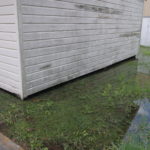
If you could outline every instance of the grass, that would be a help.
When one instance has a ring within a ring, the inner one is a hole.
[[[143,55],[148,56],[150,56],[150,47],[141,46],[141,51],[140,51]]]
[[[137,66],[138,64],[136,60],[129,60],[113,67],[92,74],[75,80],[57,87],[49,89],[31,97],[23,102],[18,99],[14,96],[2,90],[0,92],[0,131],[28,150],[102,150],[108,150],[113,149],[113,145],[120,142],[127,130],[138,108],[133,102],[134,100],[149,97],[150,99],[150,82],[149,78],[144,78],[137,74]],[[143,85],[144,82],[147,83]]]

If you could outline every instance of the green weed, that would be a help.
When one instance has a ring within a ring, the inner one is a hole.
[[[150,84],[148,78],[142,78],[142,82],[138,79],[137,68],[137,60],[130,60],[120,64],[106,70],[95,73],[89,76],[84,77],[58,87],[46,91],[32,97],[23,102],[17,99],[16,97],[1,90],[0,93],[0,118],[6,125],[6,129],[1,131],[8,136],[16,141],[23,146],[28,150],[47,150],[48,146],[45,142],[56,147],[63,147],[64,150],[115,150],[119,146],[114,146],[122,139],[132,120],[138,108],[134,103],[135,100],[145,98],[145,97],[150,98]],[[142,84],[144,81],[146,84]]]

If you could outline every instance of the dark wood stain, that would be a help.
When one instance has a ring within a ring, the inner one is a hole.
[[[98,12],[102,13],[111,14],[122,14],[122,12],[118,10],[112,8],[104,7],[97,6],[84,4],[75,4],[75,7],[79,8],[77,9],[82,9],[86,11]]]
[[[121,34],[120,37],[130,37],[135,36],[139,37],[140,36],[140,32],[127,32],[129,33]]]

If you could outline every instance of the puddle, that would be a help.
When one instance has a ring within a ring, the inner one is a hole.
[[[120,149],[118,150],[149,150],[150,148],[150,101],[149,99],[146,99],[142,100],[138,100],[134,102],[139,106],[139,109],[135,117],[131,123],[131,125],[128,130],[124,138]],[[139,53],[138,59],[137,76],[140,82],[141,86],[146,86],[146,85],[150,80],[150,55],[145,55],[141,53],[140,55]]]
[[[96,72],[56,87],[47,90],[28,98],[27,101],[22,102],[12,95],[4,91],[0,90],[0,131],[15,141],[27,150],[30,150],[34,145],[34,149],[41,149],[46,147],[50,149],[62,149],[83,150],[88,149],[92,150],[107,149],[111,149],[112,143],[117,146],[123,138],[123,144],[118,146],[123,150],[150,150],[150,100],[149,102],[150,97],[149,93],[150,89],[150,56],[145,54],[150,54],[144,51],[144,55],[140,54],[138,58],[140,60],[130,59],[118,64]],[[136,101],[137,106],[133,102],[138,99],[142,99],[145,97],[149,98],[142,101]]]
[[[143,73],[149,75],[150,75],[150,56],[147,56],[140,54],[138,58],[138,71],[139,73]]]
[[[146,149],[150,148],[150,139],[149,141],[150,135],[150,101],[148,99],[144,99],[146,100],[138,101],[134,102],[139,105],[139,109],[134,119],[131,124],[131,125],[126,134],[124,140],[123,145],[121,149],[121,150],[124,149],[126,150],[128,148],[126,147],[138,148],[138,149],[142,148],[143,150]]]

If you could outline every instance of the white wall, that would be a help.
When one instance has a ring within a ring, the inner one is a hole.
[[[0,0],[0,88],[2,88],[18,95],[21,95],[21,86],[20,67],[19,54],[18,41],[17,28],[16,1],[14,0]]]
[[[61,83],[100,69],[125,59],[136,55],[139,47],[140,33],[141,23],[143,8],[143,1],[135,0],[104,0],[102,1],[96,0],[33,0],[35,1],[28,0],[21,0],[22,21],[23,49],[23,54],[25,58],[24,63],[24,69],[25,97],[29,95]]]
[[[144,17],[143,20],[142,27],[141,40],[141,45],[146,46],[150,46],[150,17]]]

